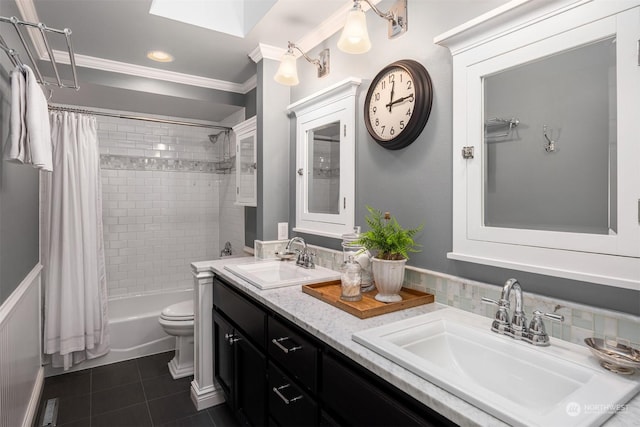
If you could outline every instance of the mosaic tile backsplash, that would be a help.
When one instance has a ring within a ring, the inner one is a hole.
[[[531,319],[531,313],[535,310],[563,315],[565,319],[562,323],[545,320],[547,332],[554,337],[584,346],[584,339],[590,337],[615,337],[629,340],[636,347],[640,347],[640,317],[551,298],[526,292],[526,282],[524,285],[523,301],[527,318]],[[487,317],[493,318],[496,310],[495,306],[481,302],[482,297],[498,300],[501,295],[501,287],[415,267],[406,266],[404,286],[413,289],[433,294],[437,302]],[[316,264],[338,271],[343,261],[343,252],[320,247],[309,245],[316,254]],[[255,258],[270,259],[275,258],[275,252],[283,251],[288,241],[270,241],[266,242],[255,240]]]

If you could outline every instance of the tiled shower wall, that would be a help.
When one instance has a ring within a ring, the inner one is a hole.
[[[244,240],[243,209],[234,205],[235,171],[230,169],[229,153],[233,153],[232,141],[228,142],[221,136],[214,145],[208,137],[216,130],[97,116],[101,159],[103,195],[103,214],[108,290],[110,297],[158,291],[167,289],[188,288],[192,286],[190,262],[217,258],[226,240],[230,240],[235,250],[241,250]]]

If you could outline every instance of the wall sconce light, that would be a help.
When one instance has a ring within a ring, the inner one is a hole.
[[[348,12],[346,22],[337,45],[340,50],[347,53],[356,54],[364,53],[370,50],[371,44],[368,34],[365,14],[360,4],[360,0],[354,0],[353,8]],[[407,0],[397,0],[390,10],[385,13],[376,8],[369,0],[364,0],[378,16],[388,20],[388,36],[391,40],[407,31]]]
[[[312,59],[296,45],[292,42],[288,42],[288,49],[282,57],[279,67],[274,77],[275,81],[283,85],[292,86],[299,84],[297,72],[296,58],[293,51],[294,48],[298,50],[307,61],[313,64],[317,67],[317,75],[319,79],[329,74],[330,62],[330,56],[329,49],[322,50],[318,59]]]

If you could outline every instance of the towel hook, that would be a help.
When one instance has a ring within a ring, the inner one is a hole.
[[[547,124],[543,125],[543,135],[547,142],[544,147],[545,151],[549,153],[550,152],[555,152],[556,148],[555,147],[555,141],[551,139],[550,138],[547,133]]]

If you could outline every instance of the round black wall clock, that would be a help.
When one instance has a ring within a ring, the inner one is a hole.
[[[374,78],[369,88],[365,99],[364,110],[365,123],[369,133],[378,144],[387,149],[397,150],[405,147],[412,143],[420,134],[426,125],[431,111],[433,95],[431,79],[426,69],[419,63],[413,60],[399,60],[383,68]]]

